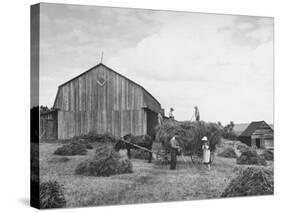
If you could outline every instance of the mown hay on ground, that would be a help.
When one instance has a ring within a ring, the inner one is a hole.
[[[217,124],[213,123],[207,123],[203,121],[190,122],[190,121],[181,122],[170,120],[165,120],[161,127],[158,126],[156,130],[157,131],[156,136],[157,140],[161,142],[164,149],[169,149],[169,141],[174,135],[178,135],[178,140],[181,147],[184,153],[188,154],[196,150],[193,148],[198,148],[199,151],[202,147],[202,142],[201,140],[203,136],[207,136],[210,143],[210,147],[213,152],[217,146],[221,141],[221,132],[222,132],[220,128]]]
[[[254,150],[247,150],[249,151],[242,152],[242,154],[237,159],[237,164],[244,165],[265,165],[263,166],[267,165],[266,160],[258,155],[256,151]]]
[[[72,156],[73,155],[86,155],[87,153],[87,149],[85,145],[77,142],[72,142],[68,144],[66,144],[58,148],[54,153],[56,155]]]
[[[66,202],[63,191],[63,185],[60,184],[56,181],[46,181],[48,182],[44,182],[40,183],[40,207],[41,209],[54,208],[61,208],[65,206],[66,204]]]
[[[84,161],[79,164],[78,165],[75,170],[75,173],[79,175],[94,176],[108,176],[117,174],[132,173],[132,165],[129,159],[122,159],[119,153],[112,149],[113,148],[108,146],[104,146],[97,149],[96,150],[95,154],[91,158]]]
[[[225,189],[221,195],[221,197],[236,197],[241,196],[262,195],[269,195],[273,194],[274,190],[273,179],[273,171],[270,169],[258,167],[248,167],[245,169],[241,169],[237,176],[231,180],[229,184]]]
[[[64,163],[70,161],[71,159],[67,157],[53,157],[47,161],[49,162],[47,163]]]
[[[221,152],[218,154],[218,156],[228,158],[236,158],[236,154],[234,149],[232,147],[228,147],[226,148]]]
[[[274,155],[273,151],[268,150],[264,150],[260,155],[260,157],[264,158],[265,160],[272,161],[274,160]]]

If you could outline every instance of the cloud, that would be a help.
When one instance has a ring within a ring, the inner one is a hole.
[[[104,63],[115,70],[142,85],[158,99],[166,110],[174,106],[176,118],[180,120],[188,120],[193,112],[193,106],[198,105],[204,120],[227,122],[231,120],[238,122],[248,122],[254,120],[264,119],[270,122],[273,120],[273,18],[267,18],[209,14],[159,11],[112,8],[72,6],[48,5],[43,7],[41,16],[40,61],[41,86],[40,95],[43,104],[52,105],[56,92],[57,86],[100,62],[100,57],[102,50],[104,54]]]

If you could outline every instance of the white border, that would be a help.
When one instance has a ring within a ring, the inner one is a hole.
[[[26,205],[29,197],[29,104],[30,60],[29,5],[40,2],[33,0],[28,1],[18,0],[1,1],[1,10],[0,14],[1,28],[0,47],[1,45],[1,113],[1,141],[0,150],[1,171],[0,188],[1,211],[28,211],[35,210]],[[275,122],[275,152],[280,152],[280,104],[280,71],[280,62],[276,59],[281,58],[280,49],[281,45],[279,39],[281,38],[280,29],[280,6],[276,0],[262,0],[258,1],[242,0],[234,0],[230,1],[222,0],[196,0],[192,1],[182,0],[141,0],[137,1],[127,0],[68,0],[46,1],[42,0],[41,2],[67,3],[93,5],[127,7],[171,10],[216,13],[238,14],[243,15],[274,16],[275,20]],[[84,211],[105,211],[128,212],[133,210],[134,212],[151,210],[158,211],[225,211],[229,212],[234,211],[274,211],[279,206],[281,201],[280,194],[280,154],[275,154],[275,196],[263,197],[254,197],[242,198],[179,202],[121,206],[100,207],[79,209]],[[67,209],[63,211],[77,211],[78,209]]]

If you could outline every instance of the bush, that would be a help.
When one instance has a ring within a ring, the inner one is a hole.
[[[87,154],[87,150],[85,145],[80,143],[75,142],[71,142],[73,143],[66,144],[61,147],[60,147],[53,153],[56,155],[72,156],[73,155],[85,155]]]
[[[236,158],[236,154],[234,149],[232,147],[228,147],[226,148],[221,152],[218,154],[218,156],[228,158]]]
[[[105,146],[104,147],[98,148],[95,155],[79,164],[78,165],[75,170],[75,173],[79,175],[94,176],[108,176],[117,174],[132,173],[132,165],[129,159],[122,159],[119,153],[114,150],[111,147]]]
[[[178,135],[179,139],[179,143],[185,154],[189,154],[192,151],[194,151],[194,145],[201,150],[202,144],[201,140],[203,136],[207,136],[210,144],[211,151],[215,151],[216,147],[221,141],[221,129],[217,124],[213,123],[207,123],[202,121],[190,122],[191,121],[181,122],[169,120],[165,120],[162,126],[157,128],[157,134],[156,136],[161,143],[164,149],[169,149],[169,141],[174,135]]]
[[[268,150],[264,150],[260,156],[260,157],[264,158],[264,159],[269,161],[273,161],[274,157],[274,155],[273,151]]]
[[[63,192],[63,186],[61,185],[56,181],[48,181],[46,182],[40,183],[40,207],[41,209],[52,208],[61,208],[65,206],[66,205],[66,201]]]
[[[274,190],[273,179],[273,171],[269,169],[257,167],[248,167],[245,169],[241,169],[237,176],[231,180],[229,184],[226,188],[221,195],[221,197],[236,197],[241,196],[262,195],[268,195],[273,194]]]
[[[237,164],[244,165],[263,165],[265,166],[267,164],[265,159],[259,156],[255,150],[247,150],[249,151],[242,152],[242,154],[237,159]]]

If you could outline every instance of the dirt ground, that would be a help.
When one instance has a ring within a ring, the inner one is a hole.
[[[120,204],[141,203],[169,201],[176,201],[213,198],[218,198],[235,173],[236,159],[231,159],[216,157],[210,171],[203,165],[193,165],[189,157],[179,158],[177,170],[169,170],[169,165],[160,165],[154,161],[151,165],[146,160],[132,159],[133,169],[134,173],[130,174],[117,175],[108,177],[92,177],[75,175],[74,171],[76,167],[80,162],[94,154],[94,150],[89,150],[87,155],[83,156],[66,156],[71,160],[59,161],[53,158],[65,157],[63,156],[56,156],[52,154],[61,144],[54,144],[42,143],[40,146],[40,180],[43,181],[53,179],[64,185],[65,196],[67,203],[67,207],[73,207]]]

